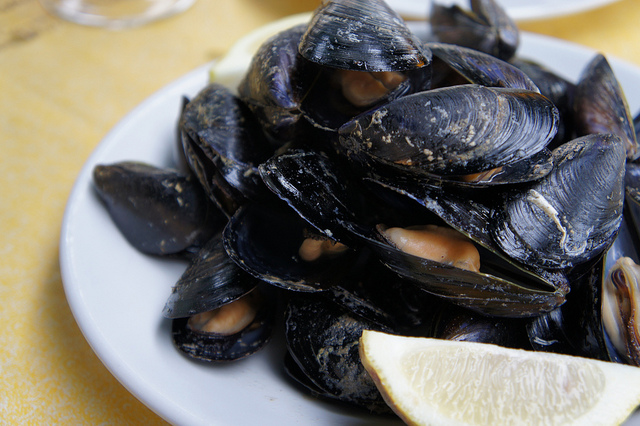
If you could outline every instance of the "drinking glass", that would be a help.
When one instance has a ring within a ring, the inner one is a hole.
[[[188,9],[196,0],[39,0],[45,9],[62,18],[79,24],[117,29],[139,26],[149,22],[168,17]]]

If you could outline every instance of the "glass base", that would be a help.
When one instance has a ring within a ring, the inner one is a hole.
[[[182,12],[191,7],[196,0],[39,0],[43,7],[52,13],[64,19],[78,24],[115,29],[121,29],[135,27]]]

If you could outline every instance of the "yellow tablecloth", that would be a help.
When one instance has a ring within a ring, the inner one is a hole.
[[[46,13],[36,0],[0,0],[0,214],[0,423],[45,424],[160,424],[164,422],[124,389],[102,364],[87,344],[74,320],[65,298],[58,263],[58,244],[64,207],[75,178],[90,153],[115,123],[150,94],[192,69],[222,54],[236,40],[249,31],[277,18],[314,9],[319,0],[197,0],[194,6],[183,14],[136,29],[115,31],[84,27],[62,21]],[[640,1],[622,0],[595,10],[555,19],[519,23],[522,30],[545,34],[580,43],[640,66]]]

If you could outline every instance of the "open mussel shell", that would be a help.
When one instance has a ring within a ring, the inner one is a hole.
[[[487,53],[504,60],[509,60],[515,53],[519,45],[519,30],[514,21],[510,18],[502,7],[495,0],[470,0],[471,10],[465,9],[456,4],[450,5],[441,4],[441,2],[433,1],[429,16],[429,21],[434,35],[438,41],[467,47]]]
[[[200,186],[191,175],[138,162],[127,161],[106,165],[97,165],[93,171],[93,180],[96,191],[106,206],[115,224],[130,244],[143,253],[159,255],[196,253],[217,230],[221,229],[226,221],[223,214],[210,201]]]
[[[269,288],[257,288],[243,297],[223,306],[219,309],[237,309],[248,310],[252,316],[248,324],[239,331],[228,333],[200,330],[196,324],[201,320],[196,316],[189,318],[178,318],[172,320],[172,337],[174,345],[188,357],[207,362],[222,362],[239,360],[253,354],[261,349],[269,342],[272,335],[277,307],[277,299]],[[219,311],[219,315],[226,315],[228,312]],[[210,317],[205,315],[204,323],[207,318],[215,317],[216,313]]]
[[[174,287],[163,311],[164,317],[172,319],[172,337],[174,345],[186,355],[192,358],[210,362],[238,360],[252,354],[261,349],[271,338],[278,303],[276,294],[269,288],[264,288],[265,284],[243,271],[228,257],[222,243],[222,237],[220,232],[208,242],[193,259]]]
[[[301,38],[306,29],[308,24],[301,24],[276,34],[263,43],[253,57],[250,66],[238,87],[238,93],[240,97],[254,113],[266,134],[274,141],[280,144],[290,140],[295,136],[298,122],[300,118],[300,94],[298,69],[300,62],[298,47]]]
[[[357,0],[326,0],[315,11],[299,46],[300,57],[298,75],[306,77],[298,79],[301,98],[300,109],[305,119],[317,128],[334,131],[354,116],[368,109],[404,95],[429,88],[431,81],[431,53],[409,29],[403,20],[382,0],[369,1]]]
[[[571,268],[594,257],[605,250],[613,242],[622,218],[625,159],[625,150],[620,138],[611,134],[593,134],[570,141],[554,150],[554,170],[545,177],[524,190],[517,190],[505,196],[504,208],[497,210],[493,235],[496,244],[509,256],[525,264],[537,265],[543,268]]]
[[[511,315],[531,316],[537,308],[541,312],[547,311],[563,303],[563,295],[569,292],[569,284],[565,274],[557,271],[548,271],[533,265],[519,263],[504,255],[492,240],[491,229],[494,212],[490,201],[464,191],[454,192],[438,186],[431,186],[405,176],[387,177],[373,176],[366,179],[374,184],[397,193],[415,202],[433,214],[447,225],[463,234],[473,241],[480,253],[482,276],[470,271],[459,272],[449,267],[441,270],[443,265],[402,252],[384,243],[371,229],[361,228],[357,232],[372,243],[382,255],[381,260],[398,273],[418,283],[427,291],[449,297],[449,293],[454,291],[454,286],[446,287],[455,282],[460,288],[461,299],[452,302],[486,314],[509,316],[509,309],[499,315],[487,309],[503,309],[496,303],[489,302],[485,308],[479,302],[464,296],[462,292],[486,293],[488,300],[493,297],[504,298],[514,303],[528,304],[527,298],[535,299],[539,305],[538,308],[523,306],[521,310],[515,309]],[[434,277],[430,279],[428,270],[433,270]],[[487,296],[494,291],[496,296]]]
[[[327,67],[374,72],[389,71],[399,71],[418,68],[427,65],[430,61],[430,55],[426,54],[421,42],[406,25],[402,18],[382,0],[325,0],[314,12],[306,32],[303,36],[299,46],[300,54],[309,61],[315,62]]]
[[[324,298],[321,293],[302,297],[294,295],[290,298],[285,313],[285,335],[288,352],[295,364],[290,363],[287,370],[294,378],[317,394],[368,409],[375,412],[390,412],[371,378],[361,363],[358,350],[361,333],[365,329],[371,329],[390,332],[388,328],[350,313]]]
[[[355,243],[353,236],[345,227],[345,222],[353,222],[366,207],[359,187],[346,168],[342,168],[323,153],[309,150],[295,149],[274,156],[260,166],[260,173],[267,187],[283,200],[320,233],[349,246]]]
[[[624,257],[617,260],[605,278],[603,289],[602,312],[604,327],[616,351],[625,362],[640,367],[640,329],[638,325],[638,316],[640,312],[638,304],[638,292],[640,288],[640,266],[629,257]]]
[[[637,141],[632,117],[623,91],[612,69],[604,56],[598,53],[587,65],[581,75],[576,87],[574,103],[576,132],[580,135],[595,133],[612,133],[620,137],[625,146],[628,158],[634,160],[640,156],[640,149]]]
[[[628,205],[625,209],[625,213],[620,230],[616,239],[608,251],[604,262],[604,271],[602,277],[601,315],[607,346],[611,358],[617,361],[640,366],[640,336],[639,319],[640,309],[638,305],[640,286],[640,240],[637,228],[634,224],[631,215],[632,206]],[[600,305],[595,307],[599,312]]]
[[[167,318],[181,318],[216,309],[245,295],[251,291],[258,285],[259,281],[239,268],[228,256],[223,246],[222,233],[220,232],[212,238],[202,247],[174,286],[163,310],[163,316]]]
[[[538,266],[519,262],[503,253],[495,243],[492,236],[493,222],[496,216],[494,198],[499,198],[499,193],[468,190],[451,191],[444,187],[430,185],[413,179],[409,176],[398,176],[394,177],[373,175],[365,179],[380,187],[395,192],[423,207],[449,226],[469,238],[481,251],[481,264],[486,272],[493,270],[500,276],[505,276],[517,283],[521,280],[527,288],[530,284],[535,288],[551,292],[557,291],[564,295],[569,292],[570,288],[567,276],[564,272],[547,270]]]
[[[240,267],[250,274],[277,287],[292,291],[311,292],[323,291],[342,282],[354,261],[354,253],[346,248],[338,253],[313,260],[305,260],[301,255],[301,247],[307,238],[315,238],[307,233],[311,226],[286,205],[250,204],[240,207],[230,220],[224,231],[224,244],[229,257]]]
[[[536,84],[522,71],[513,65],[494,56],[477,50],[452,44],[431,42],[426,44],[434,55],[442,60],[471,83],[491,87],[519,88],[536,92],[541,92]]]
[[[355,116],[367,110],[407,94],[425,90],[430,87],[431,77],[430,67],[424,67],[419,69],[406,71],[372,72],[344,70],[329,68],[301,59],[303,69],[300,73],[314,78],[306,78],[301,81],[300,89],[303,96],[300,106],[301,115],[316,128],[334,132],[342,125]]]
[[[531,156],[543,150],[554,136],[557,129],[558,113],[554,105],[546,98],[538,93],[519,89],[491,88],[477,85],[460,85],[426,91],[405,96],[358,116],[340,128],[340,143],[348,150],[358,155],[370,156],[377,161],[395,164],[412,173],[430,172],[436,174],[460,175],[479,172],[509,164]]]
[[[479,272],[466,270],[404,252],[385,241],[374,231],[364,228],[356,228],[352,231],[360,236],[377,255],[381,262],[395,272],[427,292],[446,299],[456,305],[465,307],[485,315],[517,318],[534,316],[554,309],[564,303],[564,295],[562,291],[549,286],[528,271],[521,271],[506,264],[502,266],[505,270],[500,270],[498,262],[488,265]],[[480,254],[481,259],[486,259],[491,256],[490,252]],[[535,287],[534,284],[547,285],[547,287]]]
[[[216,83],[212,83],[199,92],[184,108],[179,122],[182,143],[188,163],[212,199],[222,206],[241,203],[244,198],[259,199],[265,190],[256,167],[273,153],[273,149],[267,141],[258,122],[248,107],[226,87]]]

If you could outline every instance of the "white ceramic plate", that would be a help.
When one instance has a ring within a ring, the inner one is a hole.
[[[68,202],[63,222],[60,246],[61,271],[67,298],[77,322],[94,351],[113,374],[129,391],[155,412],[170,422],[183,425],[298,424],[310,425],[399,424],[398,420],[378,417],[314,399],[294,385],[283,372],[282,361],[285,350],[281,338],[274,341],[261,353],[235,364],[211,365],[192,361],[181,355],[172,345],[170,337],[170,321],[162,318],[161,312],[172,286],[187,265],[179,261],[162,260],[138,253],[122,237],[92,190],[92,171],[95,165],[125,160],[138,160],[161,166],[173,164],[176,126],[183,95],[192,96],[207,84],[209,64],[191,72],[154,94],[125,117],[103,140],[87,161],[77,179]],[[589,49],[557,40],[523,33],[520,55],[535,58],[571,79],[576,79],[583,67],[595,54]],[[627,93],[633,113],[640,107],[640,69],[611,58],[615,71]],[[640,416],[636,415],[628,424],[640,424]]]
[[[512,19],[517,20],[527,20],[551,18],[576,13],[603,6],[619,0],[509,0],[496,0],[503,7]],[[387,0],[387,3],[405,18],[414,19],[423,19],[427,17],[431,2],[431,0]],[[469,0],[448,0],[463,5],[468,9]]]

